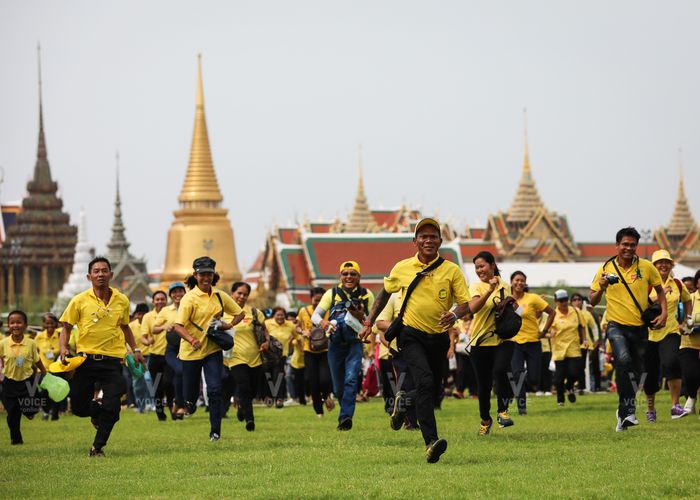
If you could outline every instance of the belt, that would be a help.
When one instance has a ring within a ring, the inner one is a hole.
[[[83,356],[89,359],[95,361],[115,361],[120,362],[123,360],[120,358],[115,357],[99,354],[91,354],[79,353],[77,354]]]

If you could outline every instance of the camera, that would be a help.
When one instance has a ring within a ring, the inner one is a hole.
[[[350,309],[357,310],[362,308],[362,302],[359,298],[355,298],[353,297],[346,301],[345,300],[344,307],[346,309]]]
[[[619,283],[620,279],[616,274],[606,274],[604,276],[609,285],[615,284]]]

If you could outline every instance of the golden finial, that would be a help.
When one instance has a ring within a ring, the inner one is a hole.
[[[524,158],[523,171],[529,173],[530,173],[529,151],[528,136],[528,120],[527,107],[523,108],[524,128]]]
[[[198,61],[198,78],[197,83],[196,106],[197,109],[202,109],[204,105],[203,89],[202,78],[202,55],[200,52],[197,57]]]

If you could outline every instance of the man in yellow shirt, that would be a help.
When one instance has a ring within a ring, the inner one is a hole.
[[[384,285],[362,331],[363,339],[372,334],[372,327],[375,321],[387,304],[392,293],[401,292],[401,298],[403,327],[397,337],[397,345],[408,367],[416,387],[414,399],[417,417],[426,447],[426,458],[429,463],[436,463],[447,448],[447,441],[438,437],[434,408],[439,403],[442,389],[441,383],[444,364],[450,345],[449,329],[457,320],[468,312],[470,297],[463,274],[456,264],[443,260],[438,253],[442,243],[441,230],[438,222],[431,218],[424,218],[416,226],[413,242],[418,252],[415,256],[398,262],[384,280]],[[392,418],[403,422],[407,410],[404,399],[407,395],[400,390],[396,394]],[[423,277],[407,298],[407,289],[417,276]],[[454,303],[458,306],[451,310]]]
[[[77,343],[77,353],[88,358],[75,372],[71,389],[71,402],[74,415],[81,417],[89,417],[97,430],[89,457],[104,457],[103,451],[114,425],[119,419],[121,397],[126,391],[126,382],[122,374],[122,361],[126,354],[126,344],[132,349],[136,362],[145,366],[145,361],[129,326],[130,299],[109,285],[113,275],[110,262],[106,258],[97,256],[89,263],[87,278],[92,284],[91,288],[75,296],[70,302],[61,316],[60,357],[63,362],[69,353],[68,343],[74,324],[78,327],[80,334]],[[93,400],[95,386],[98,382],[103,393],[101,404]]]
[[[312,322],[331,334],[328,352],[328,361],[335,394],[340,402],[340,409],[337,429],[342,432],[352,429],[352,422],[363,355],[362,343],[358,334],[362,329],[362,323],[374,302],[374,294],[360,285],[361,272],[359,264],[354,261],[345,261],[340,266],[340,284],[325,292],[312,317]],[[326,312],[330,313],[326,319]]]
[[[618,231],[616,237],[617,255],[600,266],[591,286],[590,301],[593,306],[597,305],[605,294],[607,301],[607,316],[608,320],[607,337],[611,344],[616,362],[615,369],[619,401],[616,431],[622,431],[639,423],[635,415],[635,398],[642,374],[644,353],[648,340],[648,330],[641,313],[649,306],[649,288],[654,288],[659,296],[660,313],[651,323],[650,327],[658,329],[665,325],[667,317],[667,303],[659,272],[649,261],[638,257],[636,252],[640,236],[636,229],[628,227]]]

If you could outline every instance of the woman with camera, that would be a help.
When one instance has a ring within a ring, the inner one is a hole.
[[[279,359],[265,365],[265,376],[267,383],[265,389],[267,395],[272,397],[276,408],[283,408],[286,389],[284,381],[285,367],[289,353],[290,345],[294,337],[296,326],[294,322],[287,320],[286,316],[286,312],[283,307],[277,306],[272,309],[272,317],[265,321],[265,327],[271,337],[276,338],[282,346],[282,355]]]
[[[678,419],[688,415],[679,402],[682,382],[682,376],[679,355],[679,351],[681,340],[681,329],[676,312],[678,308],[679,302],[683,303],[683,310],[687,311],[692,309],[692,298],[681,281],[673,277],[672,271],[674,263],[668,251],[662,249],[654,252],[652,256],[652,263],[660,273],[669,313],[665,326],[658,329],[650,329],[644,362],[647,375],[644,384],[644,390],[647,397],[647,422],[656,423],[655,394],[659,391],[661,375],[667,379],[672,404],[671,413],[671,419]],[[656,290],[651,289],[650,299],[655,302],[657,298]]]
[[[193,414],[196,410],[196,403],[199,392],[200,377],[203,369],[206,383],[209,404],[210,430],[210,441],[214,442],[220,440],[221,430],[221,386],[223,363],[222,348],[208,337],[207,331],[212,321],[219,320],[218,330],[229,330],[242,320],[244,315],[240,307],[228,294],[214,287],[220,276],[215,271],[215,261],[207,256],[195,259],[193,263],[193,275],[187,278],[189,290],[182,299],[174,328],[182,340],[180,345],[179,356],[183,364],[183,389],[188,413]],[[233,318],[229,322],[222,319],[225,313]]]

